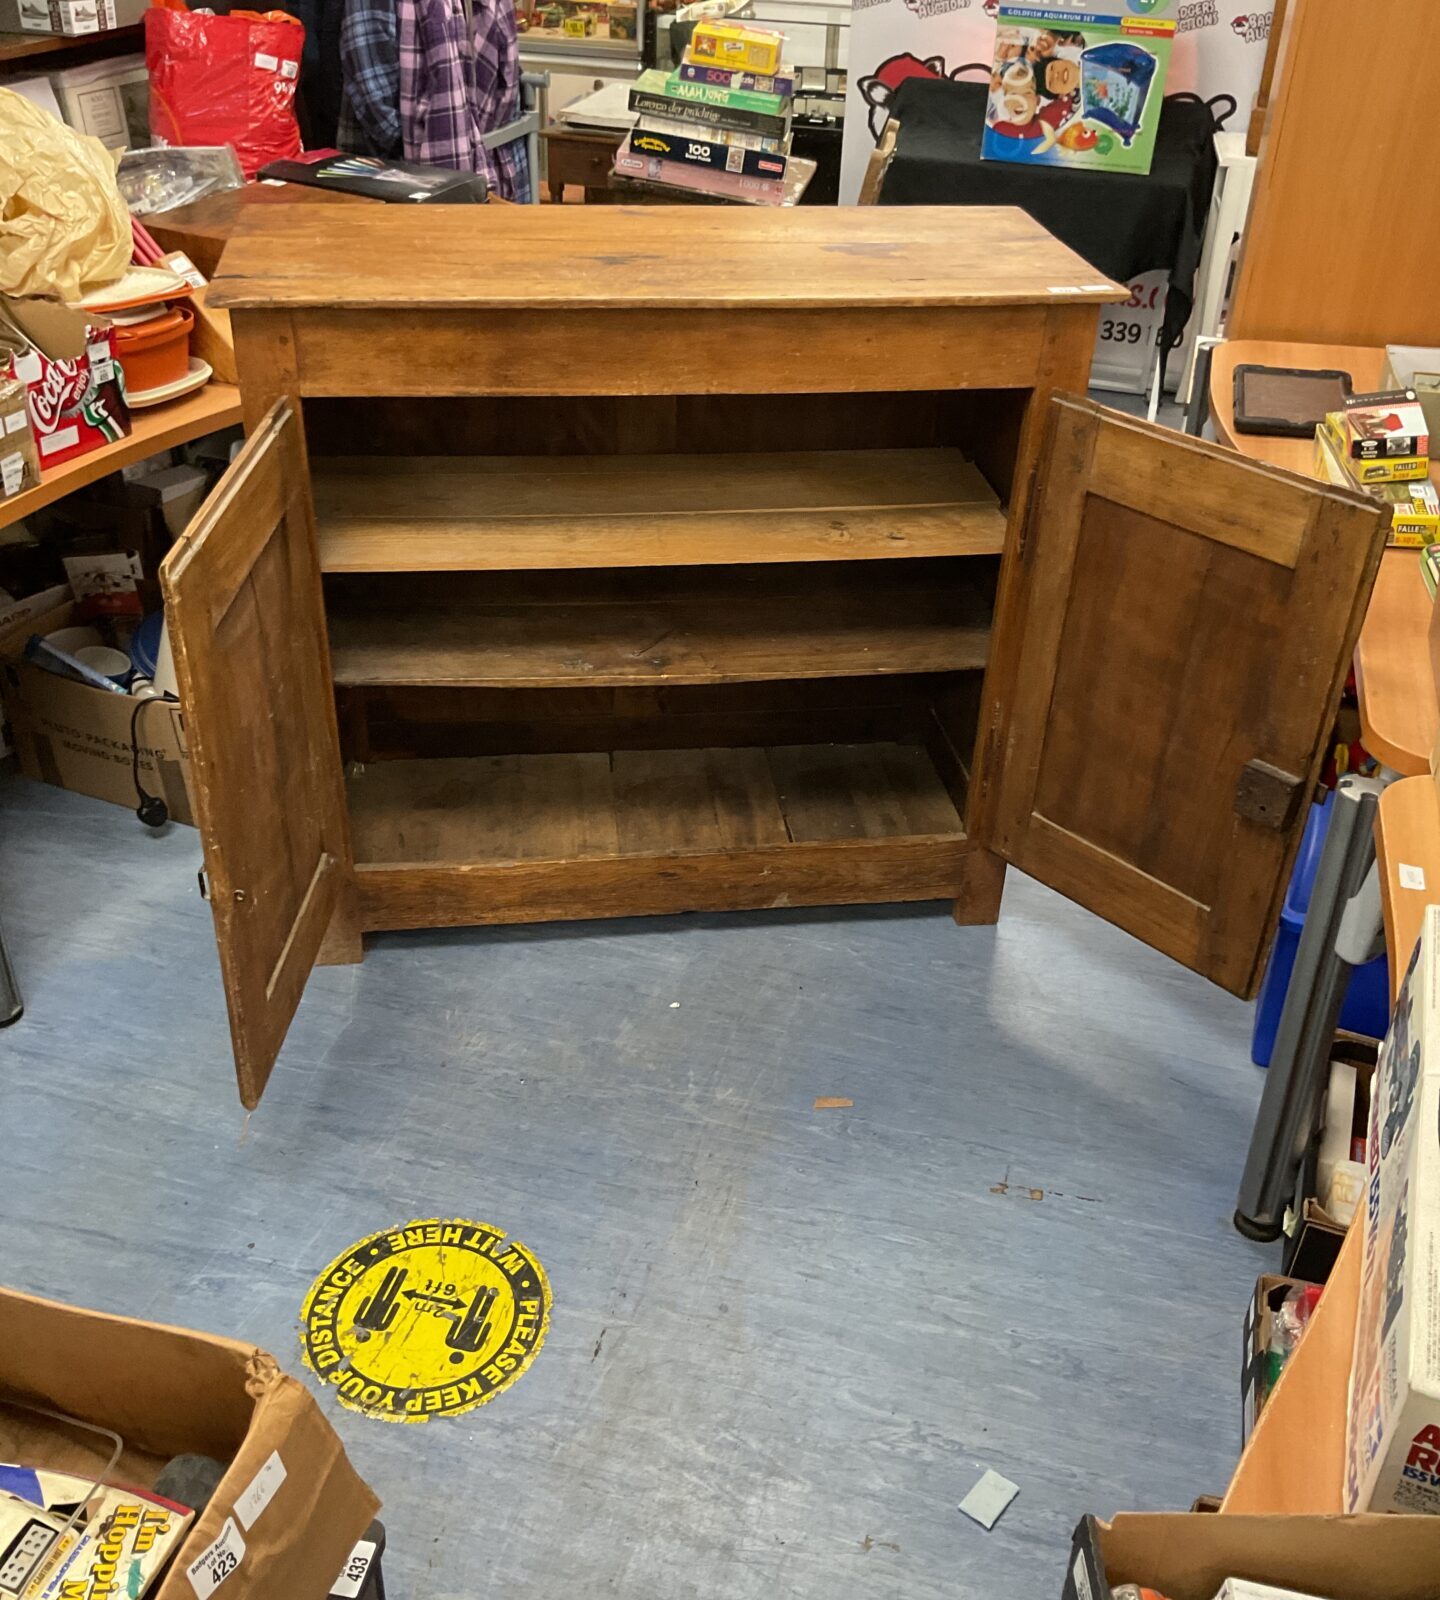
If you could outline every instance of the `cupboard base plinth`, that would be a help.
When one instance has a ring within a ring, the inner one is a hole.
[[[356,870],[362,928],[371,931],[810,906],[953,900],[969,893],[965,862],[978,851],[964,838],[917,838],[823,842],[720,853],[702,852],[610,859],[438,865],[359,865]]]

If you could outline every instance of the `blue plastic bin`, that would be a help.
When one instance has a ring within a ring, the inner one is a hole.
[[[1328,792],[1323,802],[1312,805],[1282,910],[1278,930],[1258,996],[1252,1043],[1252,1059],[1257,1066],[1268,1067],[1330,819],[1333,794]],[[1383,1038],[1389,1023],[1389,982],[1387,958],[1383,954],[1353,971],[1338,1021],[1341,1029],[1374,1038]]]

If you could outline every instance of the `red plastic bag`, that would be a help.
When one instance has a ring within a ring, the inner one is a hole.
[[[248,180],[272,160],[295,158],[302,146],[294,104],[305,30],[298,20],[282,12],[235,11],[225,16],[188,11],[183,5],[157,0],[145,12],[146,62],[150,78],[150,127],[153,138],[167,145],[231,145]]]

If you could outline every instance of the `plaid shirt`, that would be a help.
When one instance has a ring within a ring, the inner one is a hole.
[[[399,111],[399,64],[395,0],[347,0],[339,39],[343,74],[343,94],[337,139],[340,148],[348,152],[395,159],[404,156]]]
[[[523,140],[489,152],[480,137],[520,116],[520,80],[514,0],[395,0],[398,31],[400,117],[406,158],[484,175],[491,189],[505,198],[525,201],[529,193],[529,164]]]

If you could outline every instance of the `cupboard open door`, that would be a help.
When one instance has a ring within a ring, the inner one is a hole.
[[[287,401],[280,401],[266,416],[162,566],[161,579],[188,741],[193,801],[202,841],[241,1099],[249,1109],[258,1103],[334,913],[353,873],[307,470],[299,422]]]
[[[1257,983],[1381,553],[1387,517],[1375,500],[1308,480],[1067,395],[1053,399],[1020,547],[1008,563],[997,608],[981,760],[980,840],[1016,866],[1236,994],[1251,995]]]

